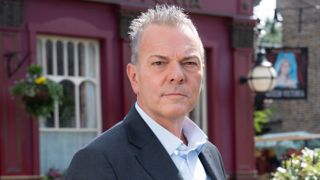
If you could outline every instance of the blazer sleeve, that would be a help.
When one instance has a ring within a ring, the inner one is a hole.
[[[86,148],[84,148],[76,153],[73,158],[71,162],[67,171],[65,180],[89,180],[93,179],[98,180],[116,180],[117,178],[110,164],[107,159],[101,152],[94,149]]]

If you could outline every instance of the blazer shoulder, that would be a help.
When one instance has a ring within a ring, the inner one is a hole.
[[[104,132],[92,140],[87,144],[85,148],[88,149],[93,149],[96,151],[104,151],[113,150],[117,147],[125,142],[127,142],[127,138],[126,131],[123,127],[123,123],[121,120],[120,122],[108,130]]]
[[[88,146],[84,148],[79,150],[74,156],[67,170],[65,179],[68,180],[78,180],[95,179],[99,180],[108,179],[117,179],[116,176],[115,172],[107,157],[105,155],[99,148],[93,148],[90,146]]]

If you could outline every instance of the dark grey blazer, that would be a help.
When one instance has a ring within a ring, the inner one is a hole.
[[[182,179],[177,168],[167,152],[160,142],[138,113],[133,106],[130,111],[123,121],[122,121],[95,139],[89,144],[75,154],[67,171],[66,178],[68,180],[175,180]],[[216,147],[209,142],[204,145],[202,152],[198,155],[208,175],[214,180],[222,180],[226,179],[225,173],[221,157]]]

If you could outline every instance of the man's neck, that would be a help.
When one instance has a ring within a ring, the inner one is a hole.
[[[183,128],[184,116],[183,118],[175,119],[165,119],[155,118],[151,116],[150,116],[151,118],[163,127],[180,139],[184,142],[186,141],[183,134],[182,129]]]
[[[158,124],[162,126],[162,127],[166,129],[174,135],[180,139],[185,143],[187,142],[185,137],[184,136],[182,131],[184,120],[185,120],[185,116],[181,117],[177,117],[173,118],[170,119],[165,117],[159,116],[154,115],[146,109],[144,109],[138,102],[138,106],[153,120]]]

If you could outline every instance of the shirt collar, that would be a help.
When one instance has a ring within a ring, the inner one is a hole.
[[[167,151],[169,155],[172,155],[183,143],[180,139],[163,127],[155,121],[141,109],[137,102],[135,104],[135,108],[142,118],[153,132]],[[183,125],[183,132],[188,142],[187,150],[196,150],[198,154],[199,153],[200,153],[202,147],[207,141],[207,137],[205,133],[191,120],[187,117],[186,116]]]
[[[185,117],[185,120],[183,126],[183,132],[188,142],[188,144],[187,148],[189,151],[193,150],[197,150],[198,153],[202,152],[201,151],[202,146],[207,142],[207,136],[192,120],[187,117]]]

